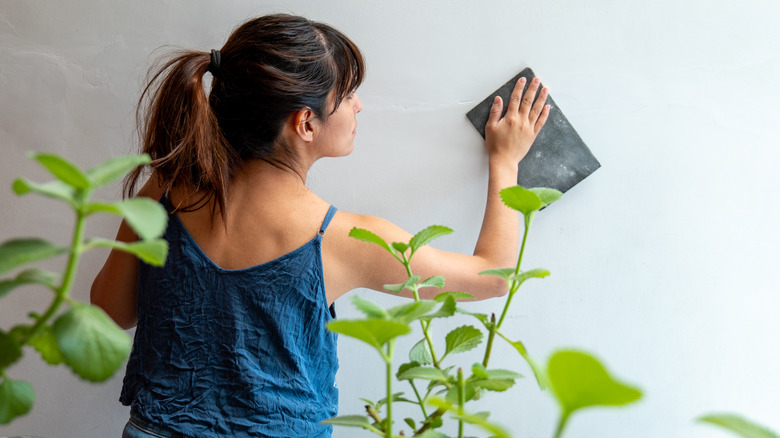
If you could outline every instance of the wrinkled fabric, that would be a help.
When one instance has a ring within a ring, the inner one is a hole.
[[[325,294],[321,254],[321,233],[299,248],[272,261],[246,269],[228,270],[220,268],[202,252],[174,213],[170,215],[165,237],[170,246],[166,265],[160,269],[140,262],[137,305],[139,321],[120,399],[123,404],[133,406],[133,412],[148,421],[192,437],[331,437],[332,427],[318,422],[336,415],[338,398],[335,375],[338,365],[335,334],[326,330],[325,324],[332,319]],[[322,226],[323,233],[336,210],[331,206]]]

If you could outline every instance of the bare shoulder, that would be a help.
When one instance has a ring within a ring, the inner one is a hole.
[[[408,240],[411,236],[399,227],[389,221],[375,216],[363,215],[338,210],[327,230],[323,242],[323,262],[325,273],[326,289],[331,302],[350,290],[361,287],[381,290],[383,284],[402,281],[405,275],[404,268],[392,256],[379,246],[350,237],[350,231],[354,228],[366,229],[381,237],[388,242]]]

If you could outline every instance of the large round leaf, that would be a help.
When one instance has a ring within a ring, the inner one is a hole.
[[[87,380],[96,382],[105,380],[112,376],[122,365],[126,359],[131,349],[131,341],[128,335],[122,330],[99,308],[75,302],[70,309],[56,320],[53,326],[53,332],[65,362],[76,374]]]
[[[641,392],[637,389],[619,382],[614,379],[597,359],[585,353],[577,351],[558,351],[549,359],[547,370],[547,376],[557,398],[563,410],[563,417],[567,417],[577,410],[593,406],[618,406],[628,404],[637,400],[641,397]]]

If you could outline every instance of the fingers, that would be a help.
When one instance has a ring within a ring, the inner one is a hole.
[[[519,111],[522,118],[528,117],[540,83],[540,79],[537,77],[532,79],[526,91],[523,96]]]
[[[521,104],[521,98],[523,90],[525,86],[526,80],[523,76],[516,83],[512,92],[510,96],[510,100],[508,105],[507,112],[518,112]]]
[[[547,98],[548,92],[548,87],[543,87],[530,110],[528,116],[529,120],[533,123],[539,118],[543,111],[545,107],[545,103]],[[529,89],[530,92],[530,86]],[[533,96],[530,97],[533,98]]]
[[[546,122],[548,118],[551,109],[551,105],[545,105],[542,109],[540,114],[534,125],[534,134],[538,134]]]
[[[503,107],[503,103],[500,96],[496,96],[494,99],[493,104],[491,108],[489,113],[489,117],[487,123],[489,125],[495,125],[500,119]]]

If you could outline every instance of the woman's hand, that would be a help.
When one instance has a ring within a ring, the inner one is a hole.
[[[486,139],[486,146],[491,159],[497,159],[504,162],[510,162],[516,165],[523,159],[548,118],[550,106],[545,104],[548,92],[547,88],[543,87],[535,103],[534,101],[540,82],[539,78],[533,78],[524,96],[522,92],[526,82],[526,78],[520,78],[516,83],[509,100],[506,114],[502,117],[503,103],[499,95],[495,97],[485,129]]]

